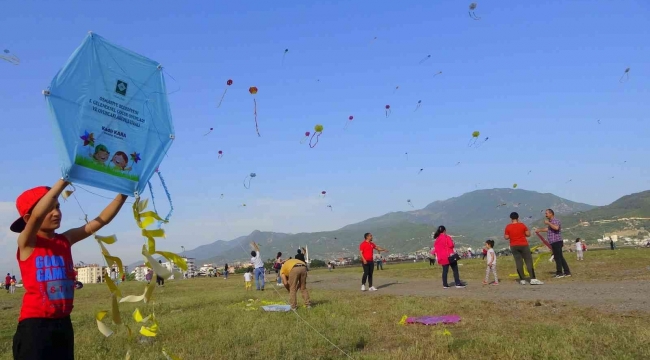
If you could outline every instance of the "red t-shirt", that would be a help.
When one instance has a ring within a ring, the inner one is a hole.
[[[362,254],[363,258],[367,261],[373,261],[373,252],[376,247],[376,245],[372,242],[364,241],[361,243],[359,248]]]
[[[74,291],[74,271],[71,253],[71,244],[64,236],[58,234],[52,239],[48,239],[37,236],[37,241],[33,252],[27,260],[21,261],[19,250],[16,252],[25,291],[19,318],[19,322],[28,318],[62,318],[70,315],[73,307]]]
[[[526,232],[528,229],[526,225],[522,223],[511,223],[506,226],[504,233],[505,235],[509,235],[510,239],[510,246],[529,246],[526,236]]]
[[[10,285],[11,281],[11,277],[10,276],[6,276],[5,280],[5,284],[8,285]]]

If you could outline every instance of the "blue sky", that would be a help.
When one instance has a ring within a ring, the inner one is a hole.
[[[469,19],[467,1],[405,1],[389,2],[331,2],[313,5],[308,2],[196,2],[158,1],[155,5],[136,2],[4,2],[0,14],[0,47],[9,49],[23,60],[19,66],[0,62],[0,107],[4,136],[0,144],[2,175],[0,194],[0,265],[14,265],[15,237],[5,228],[15,217],[14,198],[27,187],[53,183],[60,175],[49,117],[41,92],[91,29],[111,41],[162,63],[176,80],[167,79],[171,103],[177,138],[161,168],[174,200],[175,212],[160,249],[177,251],[220,239],[231,239],[256,229],[289,232],[329,230],[391,211],[411,209],[405,201],[410,198],[416,208],[479,188],[508,187],[517,182],[522,189],[553,193],[574,200],[602,206],[628,193],[649,189],[647,164],[650,104],[647,84],[650,30],[646,25],[650,7],[646,1],[612,1],[479,2],[475,12],[482,20]],[[129,262],[137,259],[142,241],[127,209],[103,233],[117,233],[120,242],[111,251]],[[91,239],[75,248],[75,260],[99,261],[98,249]],[[108,200],[79,191],[79,199],[90,214],[98,213]],[[80,225],[82,215],[76,203],[64,203],[65,227]],[[325,126],[319,143],[313,150],[299,140],[318,123]],[[261,138],[255,134],[250,86],[256,86]],[[473,130],[490,139],[479,149],[467,148]],[[219,110],[216,106],[229,78],[234,81]],[[249,191],[241,183],[249,172],[258,173]],[[626,67],[631,67],[627,83],[618,82]],[[163,192],[159,188],[157,198],[164,213]],[[392,116],[385,117],[384,105],[391,104]],[[350,114],[355,118],[345,131],[344,126]],[[217,159],[217,150],[225,151],[223,159]],[[318,198],[321,190],[328,191],[325,199]]]

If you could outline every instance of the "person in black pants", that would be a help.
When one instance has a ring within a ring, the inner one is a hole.
[[[156,274],[156,281],[158,286],[164,286],[164,278]],[[159,260],[159,264],[162,264],[162,262],[163,261]]]
[[[378,252],[387,251],[385,248],[380,247],[373,243],[373,237],[371,233],[364,233],[364,241],[360,245],[360,251],[361,259],[363,266],[363,271],[361,291],[366,291],[365,285],[368,280],[369,287],[369,291],[378,291],[373,285],[373,280],[372,276],[374,268],[374,263],[373,258],[375,248]]]
[[[545,232],[548,234],[547,239],[550,244],[556,265],[556,278],[570,277],[571,273],[562,251],[563,245],[563,241],[561,233],[561,223],[559,219],[554,216],[554,211],[551,209],[546,209],[546,220],[543,222],[549,227],[546,229],[535,229],[536,233]]]

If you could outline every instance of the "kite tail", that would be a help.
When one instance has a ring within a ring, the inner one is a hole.
[[[227,89],[229,88],[226,88],[222,96],[218,105],[218,109],[220,107],[225,96],[227,92]]]
[[[320,133],[314,133],[311,138],[309,144],[310,148],[314,148],[318,143],[319,137],[320,137]],[[316,141],[312,146],[312,141],[315,135],[316,137]]]
[[[307,139],[307,137],[303,137],[300,142],[300,144],[303,144]]]
[[[244,180],[243,184],[246,189],[250,189],[250,184],[251,178],[250,180],[248,175]],[[246,182],[247,178],[249,181],[248,180],[248,185],[247,187]]]
[[[254,99],[254,115],[255,121],[256,131],[258,135],[258,137],[261,137],[258,126],[257,118],[256,103],[256,99]]]

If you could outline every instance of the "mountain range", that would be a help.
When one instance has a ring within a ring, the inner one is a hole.
[[[331,259],[358,254],[358,244],[362,241],[364,232],[372,232],[376,242],[393,253],[414,251],[431,246],[431,233],[442,224],[460,245],[481,246],[486,238],[502,239],[503,228],[509,223],[509,214],[514,211],[519,212],[521,220],[531,226],[543,227],[544,209],[551,208],[562,221],[565,237],[583,237],[589,241],[607,234],[617,233],[622,236],[641,236],[650,226],[650,191],[627,195],[608,205],[599,207],[567,200],[552,194],[518,189],[488,189],[473,191],[454,198],[434,202],[421,209],[388,213],[331,231],[291,234],[255,230],[251,234],[228,241],[220,240],[186,251],[183,255],[195,258],[197,264],[210,263],[218,264],[249,259],[250,243],[254,241],[260,245],[264,258],[273,258],[278,251],[283,252],[285,257],[294,256],[298,247],[307,245],[312,258]]]

